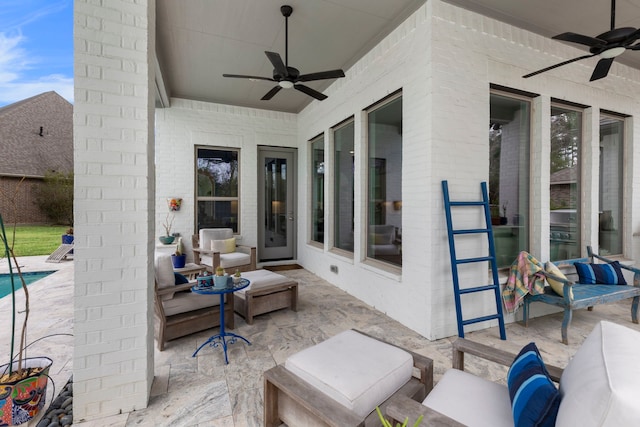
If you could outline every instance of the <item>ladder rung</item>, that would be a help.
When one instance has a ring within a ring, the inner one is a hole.
[[[489,232],[489,229],[461,229],[459,230],[452,230],[452,234],[472,234],[485,233]]]
[[[490,320],[499,319],[502,317],[498,314],[493,314],[495,315],[490,315],[471,319],[463,320],[463,324],[465,325],[482,322]]]
[[[491,261],[495,258],[492,256],[488,256],[484,257],[470,258],[464,259],[460,259],[456,260],[456,264],[464,264],[468,263],[481,262]]]
[[[484,285],[486,286],[482,286],[470,288],[460,289],[459,292],[461,294],[465,294],[479,292],[491,290],[495,290],[496,286],[494,285]]]
[[[448,203],[452,206],[481,206],[485,205],[485,201],[451,201]]]

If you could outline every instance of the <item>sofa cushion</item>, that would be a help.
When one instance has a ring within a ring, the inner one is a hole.
[[[220,240],[211,240],[211,250],[215,252],[219,252],[221,254],[226,254],[230,253],[235,252],[236,248],[236,240],[234,236],[232,238]]]
[[[553,275],[563,279],[567,279],[565,275],[561,271],[553,262],[547,261],[545,264],[545,272]],[[551,279],[547,277],[546,279],[551,287],[558,295],[563,296],[564,288],[564,283],[557,280]],[[569,294],[570,298],[573,300],[573,291],[574,290],[570,289]]]
[[[560,402],[560,395],[549,375],[536,345],[532,342],[525,346],[515,358],[507,374],[507,382],[513,415],[514,425],[518,427],[541,426],[554,427]]]
[[[363,418],[398,390],[411,378],[413,369],[413,358],[408,352],[351,330],[347,330],[325,341],[301,351],[289,357],[284,364],[287,369],[326,395],[354,412]]]
[[[220,262],[221,266],[225,269],[232,269],[233,267],[237,267],[247,265],[251,263],[251,255],[241,252],[231,252],[233,253],[221,254],[220,257]],[[233,271],[230,272],[233,273]]]
[[[508,391],[506,386],[457,369],[448,369],[425,399],[422,404],[435,410],[465,425],[480,427],[513,427],[513,420]]]
[[[285,276],[263,269],[258,270],[241,273],[242,277],[250,281],[250,285],[243,289],[235,292],[235,294],[243,295],[247,290],[254,289],[254,290],[268,287],[290,281],[290,279]]]
[[[175,279],[172,261],[170,255],[165,255],[156,257],[155,262],[155,271],[156,281],[159,289],[168,288],[175,286]],[[167,300],[171,299],[175,295],[172,293],[162,295],[162,300]]]
[[[583,263],[575,263],[575,267],[578,275],[580,284],[600,284],[623,285],[628,285],[623,275],[620,265],[618,261],[605,264]]]
[[[640,349],[640,333],[627,327],[606,321],[601,321],[588,336],[564,370],[560,382],[561,401],[557,421],[557,426],[579,426],[583,427],[598,426],[640,426],[640,406],[637,399],[640,394],[640,365],[637,360]]]
[[[219,306],[220,300],[220,295],[216,294],[209,295],[203,294],[198,294],[191,292],[177,292],[172,299],[163,301],[163,306],[166,316],[170,316],[197,310],[202,308]]]

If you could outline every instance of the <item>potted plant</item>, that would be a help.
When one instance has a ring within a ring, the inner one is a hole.
[[[241,273],[239,269],[236,269],[236,270],[233,277],[233,283],[236,284],[240,283],[241,279]]]
[[[66,231],[61,237],[61,243],[64,244],[73,244],[74,240],[73,229],[73,227],[69,227]],[[69,254],[73,254],[73,250],[72,249],[69,253]]]
[[[21,424],[29,421],[35,417],[44,406],[46,397],[46,389],[48,381],[48,373],[53,360],[46,357],[39,357],[27,358],[25,352],[26,348],[27,324],[29,313],[29,292],[13,249],[15,238],[15,228],[11,241],[7,237],[1,213],[0,215],[0,243],[1,251],[6,257],[8,262],[11,285],[12,308],[10,352],[8,362],[0,366],[0,426]],[[19,345],[16,352],[16,315],[19,313],[24,317],[19,338]],[[16,293],[19,289],[20,283],[25,295],[24,309],[16,306]]]
[[[186,256],[183,252],[183,248],[182,239],[181,237],[178,237],[178,239],[175,252],[172,256],[172,261],[174,269],[175,268],[184,268],[185,266],[186,260]]]
[[[174,219],[174,216],[169,213],[168,212],[167,216],[162,224],[164,229],[165,229],[166,234],[164,236],[160,236],[159,239],[161,243],[166,244],[172,244],[175,238],[171,233],[171,230]]]
[[[215,270],[215,275],[213,279],[215,288],[224,288],[227,286],[229,277],[221,266],[218,266]]]

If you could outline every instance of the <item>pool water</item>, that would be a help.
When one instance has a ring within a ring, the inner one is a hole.
[[[11,279],[10,274],[0,274],[0,299],[7,295],[11,294]],[[50,271],[32,272],[23,272],[22,274],[25,280],[26,284],[30,284],[47,276],[56,271],[54,270]],[[15,285],[17,290],[22,287],[20,279],[16,276],[14,280]]]

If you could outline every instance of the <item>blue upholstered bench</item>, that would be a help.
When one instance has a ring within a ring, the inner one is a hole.
[[[567,330],[572,318],[573,310],[585,308],[591,310],[595,305],[619,301],[628,298],[632,298],[631,315],[633,323],[638,323],[638,309],[640,297],[640,269],[626,265],[620,264],[621,269],[625,269],[634,273],[633,280],[633,286],[627,285],[585,284],[575,282],[566,278],[555,276],[547,272],[543,272],[548,280],[555,280],[564,284],[563,291],[564,295],[560,296],[549,286],[545,286],[545,293],[536,295],[528,294],[524,297],[523,316],[524,325],[528,327],[529,305],[533,302],[540,302],[564,308],[564,315],[561,330],[563,344],[568,344]],[[588,245],[587,249],[588,257],[575,259],[557,261],[553,262],[558,268],[574,267],[576,263],[611,263],[611,260],[592,252],[592,248]]]

